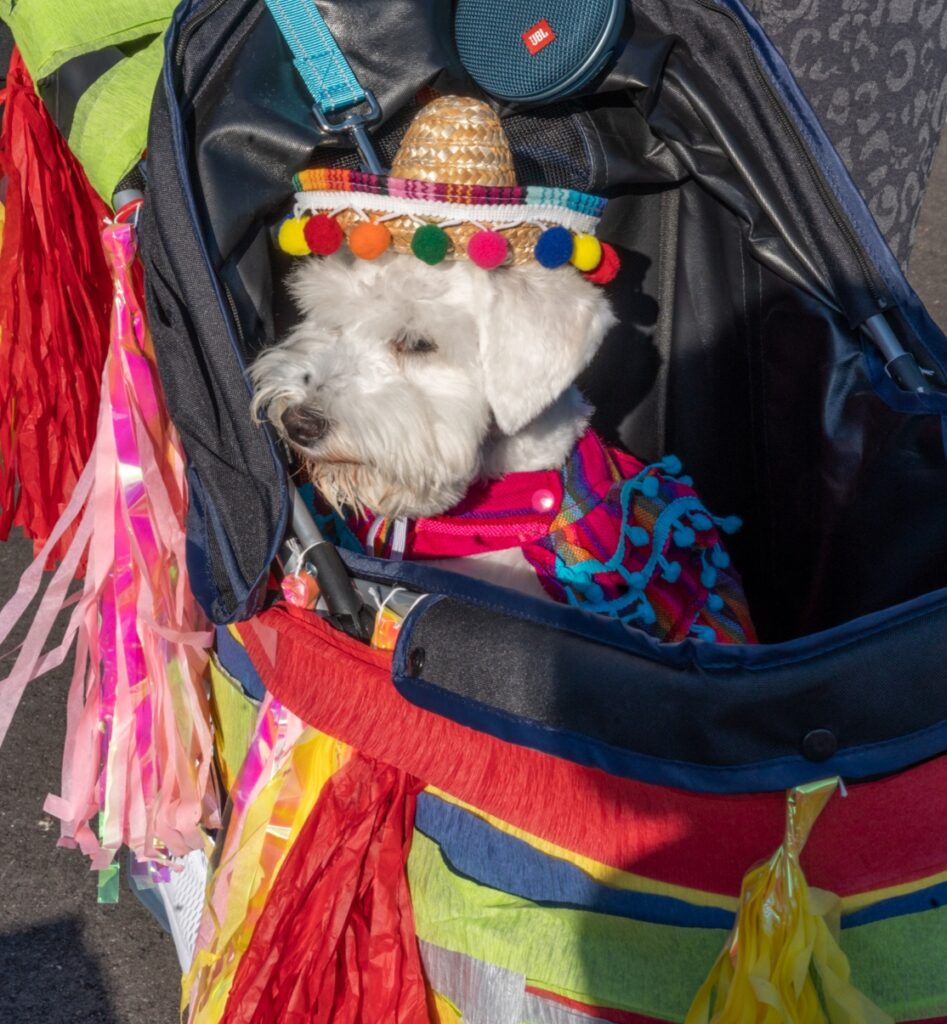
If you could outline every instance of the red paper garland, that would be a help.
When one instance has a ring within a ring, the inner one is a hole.
[[[108,214],[36,93],[18,51],[14,50],[8,72],[0,148],[0,171],[7,176],[6,219],[0,259],[0,540],[6,540],[13,526],[20,526],[39,549],[58,519],[91,451],[96,427],[101,375],[107,347],[112,290],[109,270],[100,241],[101,224]],[[67,549],[72,535],[63,537],[53,557]]]
[[[356,753],[328,782],[278,874],[247,949],[238,966],[221,1024],[270,1024],[277,1021],[316,1024],[428,1024],[426,994],[405,867],[410,847],[416,797],[422,785],[398,770]]]

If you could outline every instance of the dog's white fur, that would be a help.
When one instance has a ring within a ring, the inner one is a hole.
[[[412,256],[389,253],[370,263],[343,254],[300,262],[289,283],[303,318],[282,342],[262,353],[251,368],[254,415],[264,413],[289,443],[282,417],[288,409],[314,409],[329,423],[324,438],[307,445],[293,444],[317,487],[328,500],[386,516],[437,516],[457,503],[477,477],[497,478],[509,472],[559,468],[586,427],[590,410],[571,384],[595,353],[615,318],[604,292],[570,267],[550,270],[534,264],[486,271],[465,260],[428,266]]]

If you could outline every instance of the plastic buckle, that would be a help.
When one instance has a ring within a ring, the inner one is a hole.
[[[365,102],[368,106],[367,113],[349,113],[337,121],[330,121],[318,104],[314,104],[313,112],[321,131],[333,134],[347,133],[351,135],[360,154],[365,168],[368,172],[381,175],[385,173],[367,130],[369,126],[376,124],[381,118],[381,109],[373,93],[369,90],[365,90]]]

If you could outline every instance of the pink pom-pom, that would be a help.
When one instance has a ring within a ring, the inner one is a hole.
[[[509,249],[507,240],[500,232],[485,230],[481,230],[474,234],[468,242],[467,251],[469,258],[479,267],[489,270],[498,267],[506,260]]]

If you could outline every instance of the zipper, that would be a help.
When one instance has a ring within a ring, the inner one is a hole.
[[[210,0],[193,17],[186,25],[178,39],[174,54],[174,63],[179,66],[183,63],[184,51],[198,29],[202,26],[204,22],[225,4],[228,0]]]
[[[246,340],[240,319],[237,306],[231,290],[228,284],[221,278],[221,286],[231,312],[233,320],[241,346],[241,361],[246,345]]]
[[[180,36],[175,47],[174,60],[179,67],[182,63],[186,49],[197,30],[217,11],[229,0],[209,0],[187,23]],[[228,305],[241,347],[245,348],[246,340],[235,299],[229,285],[220,277],[220,284]]]
[[[788,116],[772,83],[761,67],[747,29],[739,18],[731,11],[710,0],[695,0],[699,5],[707,10],[724,15],[739,29],[754,73],[770,100],[780,125],[785,131],[806,164],[810,177],[852,252],[869,286],[871,297],[882,311],[890,306],[885,288],[872,262],[867,256],[859,238],[834,192],[828,187],[814,158],[793,120]]]

